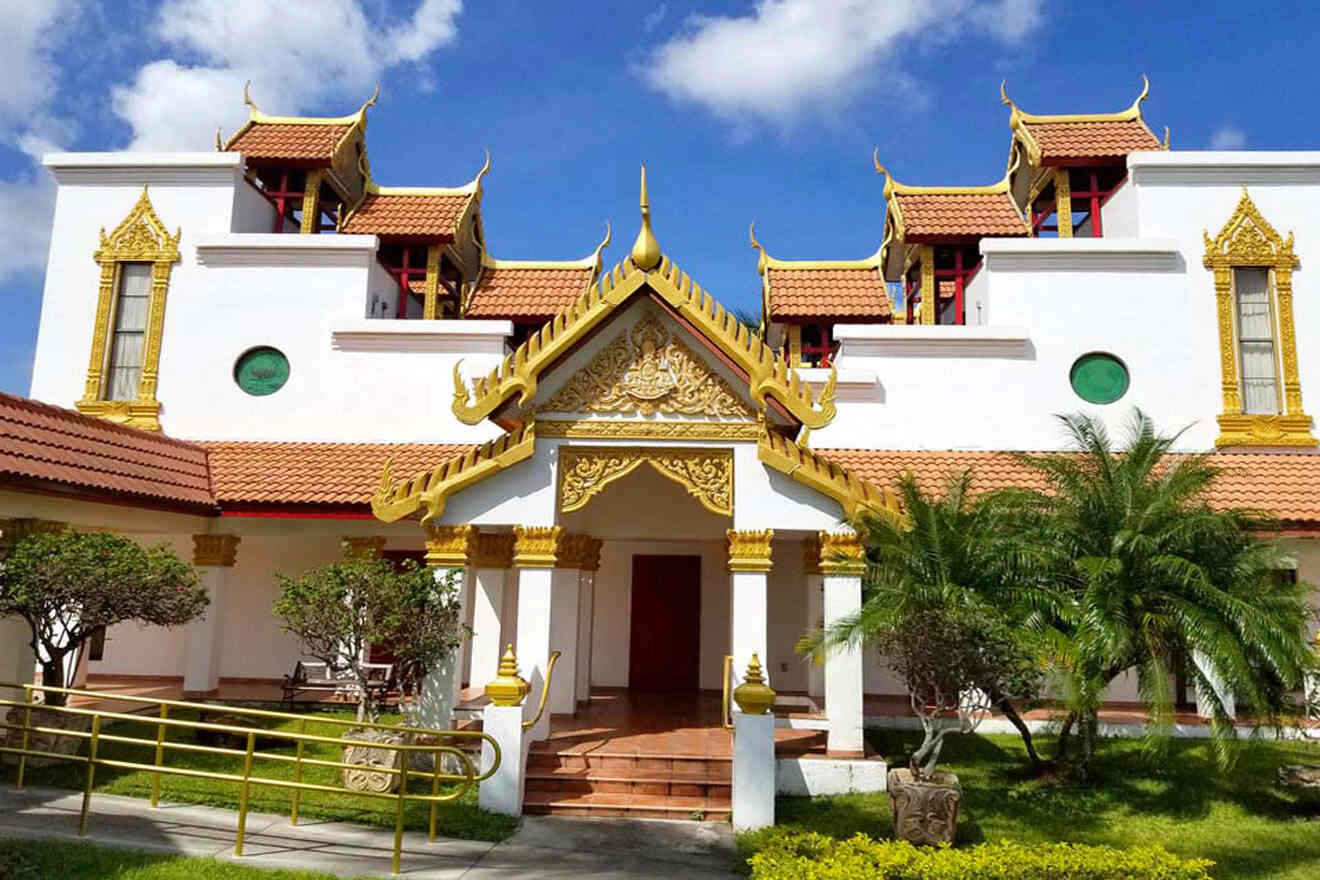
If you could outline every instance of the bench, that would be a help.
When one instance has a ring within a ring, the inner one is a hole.
[[[294,700],[298,695],[308,693],[324,693],[355,699],[358,695],[358,684],[354,676],[347,670],[332,672],[327,663],[312,661],[297,661],[292,675],[284,675],[282,683],[282,706],[292,709]],[[382,702],[394,683],[394,669],[391,663],[362,663],[361,668],[366,671],[368,679],[367,690],[375,702]]]

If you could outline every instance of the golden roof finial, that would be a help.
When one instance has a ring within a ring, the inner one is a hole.
[[[1162,148],[1166,151],[1170,149],[1171,143],[1171,135],[1169,126],[1164,126],[1164,134]]]
[[[751,246],[759,252],[757,267],[758,274],[764,275],[768,262],[766,251],[756,238],[754,231],[754,220],[749,227],[749,237]]]
[[[1143,73],[1142,77],[1143,81],[1143,87],[1141,92],[1130,107],[1134,111],[1139,111],[1139,106],[1149,96],[1149,81],[1147,75]]]
[[[223,151],[222,128],[221,126],[217,126],[216,137],[216,151]]]
[[[606,225],[605,236],[596,249],[594,253],[595,270],[598,274],[603,267],[602,258],[603,250],[608,247],[612,240],[612,228],[609,220],[607,218]]]
[[[250,90],[251,81],[249,80],[245,82],[244,91],[244,103],[251,108],[252,113],[258,113],[260,112],[257,106],[251,97]]]
[[[873,161],[876,172],[884,176],[885,180],[883,195],[885,199],[889,199],[892,194],[894,186],[894,181],[892,176],[885,167],[880,162],[878,156],[878,146],[873,150]]]
[[[632,248],[630,256],[634,266],[644,271],[650,271],[659,265],[662,255],[658,242],[651,228],[649,199],[646,178],[646,169],[643,163],[641,170],[640,203],[642,222],[640,230]]]
[[[1001,103],[1011,107],[1015,106],[1013,102],[1006,93],[1006,78],[1001,81]]]

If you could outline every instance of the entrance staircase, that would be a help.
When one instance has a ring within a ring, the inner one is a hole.
[[[604,750],[587,752],[534,750],[530,752],[524,809],[531,814],[728,821],[731,809],[732,758],[675,754],[612,753]]]

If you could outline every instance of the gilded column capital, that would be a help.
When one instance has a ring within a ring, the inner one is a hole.
[[[603,540],[587,537],[584,542],[583,553],[580,563],[580,570],[587,572],[595,572],[599,570],[600,562],[600,556],[603,545]]]
[[[223,534],[200,534],[193,536],[193,564],[200,566],[232,567],[236,560],[236,549],[241,539],[237,535]]]
[[[810,535],[803,539],[803,574],[808,576],[821,574],[821,550],[819,538],[814,535]]]
[[[32,534],[51,533],[59,533],[69,530],[68,522],[46,520],[31,518],[14,518],[12,519],[0,519],[0,556],[6,555],[19,541]]]
[[[473,567],[484,568],[506,569],[512,566],[515,537],[513,533],[479,533],[477,540],[476,552],[470,563]]]
[[[354,559],[373,560],[381,558],[383,550],[388,538],[384,536],[346,536],[341,539],[341,545],[345,559]]]
[[[513,564],[518,567],[533,568],[551,568],[557,565],[559,557],[564,551],[565,532],[562,526],[540,527],[514,526],[514,541]]]
[[[731,572],[768,572],[771,568],[771,545],[773,537],[773,530],[731,530],[726,531],[726,544],[728,551],[728,567]]]
[[[589,536],[581,534],[565,534],[561,543],[561,551],[555,565],[559,568],[581,570],[587,567],[588,557],[592,552],[591,544],[592,540]]]
[[[427,524],[425,528],[425,561],[428,567],[444,567],[453,568],[464,567],[468,564],[468,560],[476,555],[478,536],[477,528],[471,524],[457,525],[443,525]]]
[[[855,534],[833,533],[821,531],[818,536],[820,552],[819,567],[822,574],[837,576],[860,576],[865,573],[866,563],[864,548]]]

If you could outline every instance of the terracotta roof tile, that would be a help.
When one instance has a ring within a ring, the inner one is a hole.
[[[1209,490],[1210,505],[1222,509],[1233,507],[1264,510],[1286,522],[1320,525],[1320,453],[1214,453],[1210,459],[1222,471]],[[924,451],[829,449],[816,451],[877,485],[891,486],[903,472],[911,470],[925,490],[939,491],[948,472],[971,468],[974,472],[976,490],[986,491],[1015,486],[1042,490],[1046,486],[1039,474],[1021,464],[1011,452]]]
[[[787,268],[768,266],[766,271],[771,319],[814,317],[880,318],[891,315],[891,305],[884,280],[878,268]]]
[[[952,236],[1025,236],[1027,232],[1024,223],[1008,193],[899,193],[893,194],[899,205],[907,240],[917,236],[945,237]]]
[[[316,161],[329,165],[336,147],[353,124],[270,123],[254,122],[234,138],[226,150],[241,152],[248,159]]]
[[[209,452],[216,499],[222,506],[242,504],[309,504],[368,505],[378,485],[386,459],[393,459],[396,474],[410,475],[433,467],[445,459],[468,449],[471,445],[427,444],[281,442],[212,442],[201,443]]]
[[[1132,151],[1162,149],[1161,144],[1139,119],[1123,120],[1024,122],[1024,126],[1039,145],[1043,162],[1054,159],[1112,158],[1125,156]]]
[[[441,194],[406,194],[369,192],[358,208],[346,218],[341,231],[352,234],[370,234],[452,239],[456,233],[458,222],[474,194],[461,192]]]
[[[189,508],[213,506],[206,450],[198,445],[94,418],[75,411],[0,392],[0,481],[52,481],[100,495],[107,493],[132,499],[146,499]]]
[[[547,319],[566,308],[581,295],[594,278],[593,266],[571,267],[514,267],[486,266],[483,270],[465,315],[471,318],[532,319]]]

